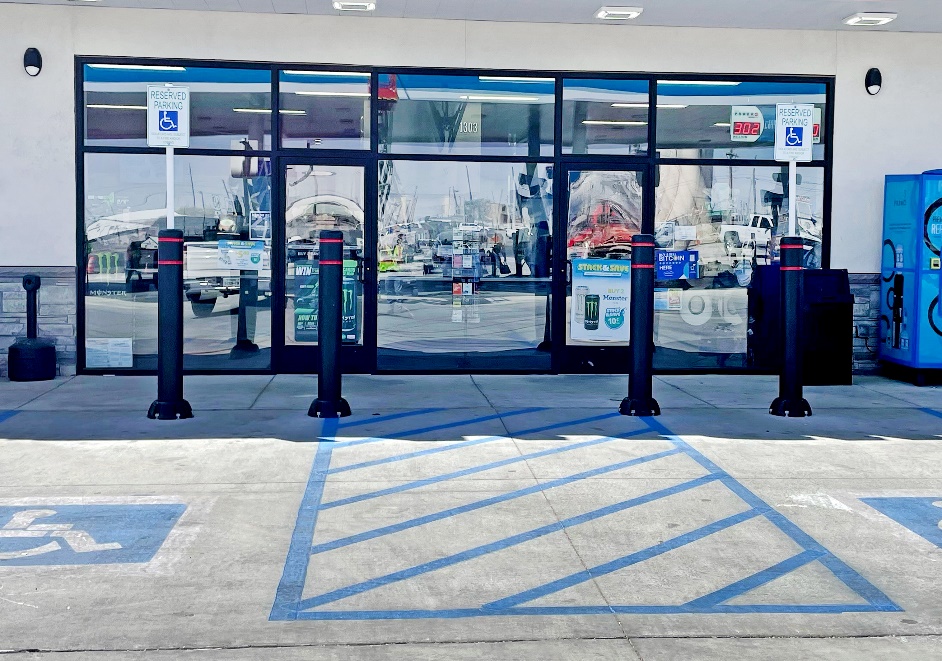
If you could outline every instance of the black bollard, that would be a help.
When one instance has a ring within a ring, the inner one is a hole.
[[[339,361],[340,357],[342,318],[343,246],[343,232],[335,230],[321,230],[319,240],[318,311],[317,317],[319,350],[321,359],[318,377],[318,396],[309,408],[308,415],[312,417],[333,418],[351,416],[350,405],[341,397],[341,371]]]
[[[170,420],[192,418],[193,413],[190,405],[183,397],[183,234],[181,230],[169,229],[159,231],[158,240],[158,397],[150,406],[147,417],[151,419]]]
[[[783,329],[783,362],[779,384],[779,395],[770,406],[770,414],[778,416],[803,417],[812,415],[811,407],[803,397],[802,385],[801,314],[801,300],[803,291],[803,240],[799,237],[783,237],[781,244],[780,273]]]
[[[240,275],[240,296],[237,323],[237,341],[230,351],[230,359],[246,358],[259,353],[260,349],[258,345],[253,342],[258,294],[258,271],[251,271],[241,270]]]
[[[11,381],[33,381],[54,379],[56,375],[56,351],[54,341],[44,338],[38,338],[38,310],[37,297],[41,282],[40,275],[28,274],[21,279],[26,293],[26,338],[18,338],[9,349],[8,358],[8,376]]]
[[[622,415],[639,416],[653,416],[660,415],[660,408],[652,393],[654,309],[655,253],[654,236],[647,234],[640,234],[632,237],[630,321],[630,338],[631,370],[629,376],[629,396],[622,400],[619,411]]]

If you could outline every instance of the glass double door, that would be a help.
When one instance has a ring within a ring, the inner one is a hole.
[[[276,350],[275,371],[308,373],[317,370],[318,233],[324,229],[340,230],[344,236],[343,331],[342,362],[344,372],[409,371],[625,372],[627,368],[631,236],[641,231],[643,208],[641,171],[595,167],[567,168],[554,174],[552,164],[526,164],[380,160],[375,166],[368,162],[289,162],[282,168],[282,204],[277,235],[283,258],[281,293],[284,344]]]

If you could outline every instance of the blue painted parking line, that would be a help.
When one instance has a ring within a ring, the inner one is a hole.
[[[715,475],[707,475],[651,493],[548,524],[498,541],[482,545],[471,549],[353,585],[302,601],[301,608],[305,610],[334,601],[342,599],[374,589],[511,547],[575,526],[701,486],[717,479]]]
[[[653,418],[640,419],[647,427],[621,436],[625,438],[655,431],[674,446],[670,450],[594,469],[464,505],[318,545],[313,538],[317,509],[326,509],[444,481],[545,454],[547,450],[474,467],[328,503],[319,503],[329,471],[329,449],[325,458],[319,454],[310,479],[321,482],[316,499],[305,494],[302,534],[296,530],[286,564],[286,575],[298,576],[298,565],[304,564],[301,579],[286,581],[293,589],[279,589],[271,619],[323,620],[386,620],[498,616],[567,615],[593,614],[800,613],[804,614],[902,611],[885,594],[722,469]],[[597,566],[473,608],[384,610],[325,610],[323,606],[388,585],[466,562],[561,530],[710,483],[721,484],[742,500],[748,509],[675,538]],[[310,555],[352,545],[545,490],[615,470],[674,454],[685,454],[707,471],[707,475],[664,489],[427,562],[301,600]],[[767,520],[803,550],[796,555],[686,603],[674,605],[622,605],[526,606],[527,602],[696,542],[757,517]],[[812,562],[818,562],[868,603],[727,604],[728,601]],[[566,452],[614,440],[607,437],[551,449],[552,454]],[[514,436],[587,423],[590,418],[554,424],[518,433]],[[613,413],[595,419],[618,416]]]
[[[1,423],[17,415],[21,411],[17,410],[2,410],[0,413],[0,423]]]
[[[431,413],[449,410],[441,406],[437,408],[430,408],[411,410],[383,416],[376,416],[352,422],[340,423],[339,428],[344,430],[373,423],[386,422],[394,420],[425,415]],[[355,442],[345,443],[345,447],[359,442]]]
[[[611,437],[602,437],[597,439],[577,443],[557,448],[526,454],[473,467],[434,477],[417,480],[408,483],[334,501],[322,505],[322,509],[328,509],[405,491],[473,474],[482,472],[559,452],[563,452],[617,440]],[[583,423],[608,418],[620,415],[616,413],[573,421],[565,422],[525,431],[520,434],[534,433],[578,423]],[[621,435],[624,438],[645,433],[647,429]],[[486,440],[497,440],[508,438],[503,436],[495,436]]]
[[[330,473],[335,473],[369,467],[424,455],[447,451],[466,445],[477,444],[503,438],[506,436],[493,436],[486,439],[480,439],[472,441],[453,443],[446,446],[389,457],[331,469]],[[397,435],[405,437],[416,436],[433,431],[448,429],[489,421],[500,418],[526,414],[546,410],[541,407],[523,409],[502,414],[496,414],[406,431],[397,433]],[[360,439],[357,444],[379,440],[396,440],[385,437],[379,437],[372,439]],[[347,448],[354,443],[342,445]]]
[[[562,478],[524,488],[417,518],[324,543],[312,547],[311,554],[322,553],[353,544],[373,539],[487,507],[569,484],[575,482],[671,456],[680,453],[676,448],[665,451],[586,471]],[[567,447],[554,450],[553,455],[571,448]],[[609,436],[607,440],[615,440]],[[538,453],[546,456],[548,453]]]
[[[291,620],[296,618],[305,583],[310,558],[308,551],[315,529],[332,451],[331,445],[327,443],[319,443],[311,473],[300,506],[294,531],[291,539],[287,558],[270,616],[270,620]],[[335,436],[338,425],[338,418],[327,418],[322,421],[322,436]]]
[[[940,412],[930,408],[921,408],[920,410],[923,412],[936,417],[941,418],[942,418],[942,412]]]
[[[764,512],[760,510],[750,509],[709,524],[692,531],[644,549],[543,585],[484,605],[484,609],[507,609],[557,592],[604,575],[611,573],[679,548],[756,517]]]
[[[779,563],[729,585],[723,588],[688,602],[686,606],[693,610],[701,608],[710,609],[783,576],[822,557],[823,553],[815,550],[806,550]]]

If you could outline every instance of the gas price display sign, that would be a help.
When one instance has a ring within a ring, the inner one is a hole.
[[[733,106],[731,112],[730,131],[731,142],[745,142],[750,143],[758,141],[762,133],[764,121],[763,115],[760,109],[755,106]]]

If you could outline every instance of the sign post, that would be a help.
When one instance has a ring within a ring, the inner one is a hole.
[[[162,86],[152,85],[147,87],[147,142],[149,147],[164,147],[166,151],[167,203],[167,229],[174,229],[174,149],[178,147],[183,148],[189,147],[190,127],[190,101],[189,88],[167,84]]]
[[[812,160],[815,117],[814,106],[810,104],[778,104],[776,110],[775,148],[774,153],[775,160],[789,163],[788,191],[789,201],[788,214],[789,220],[788,235],[782,239],[780,246],[780,262],[782,317],[784,323],[783,344],[783,366],[780,374],[779,395],[770,406],[770,414],[778,416],[801,417],[812,414],[811,407],[803,397],[801,335],[801,300],[803,292],[803,242],[797,235],[797,162],[807,162]]]

